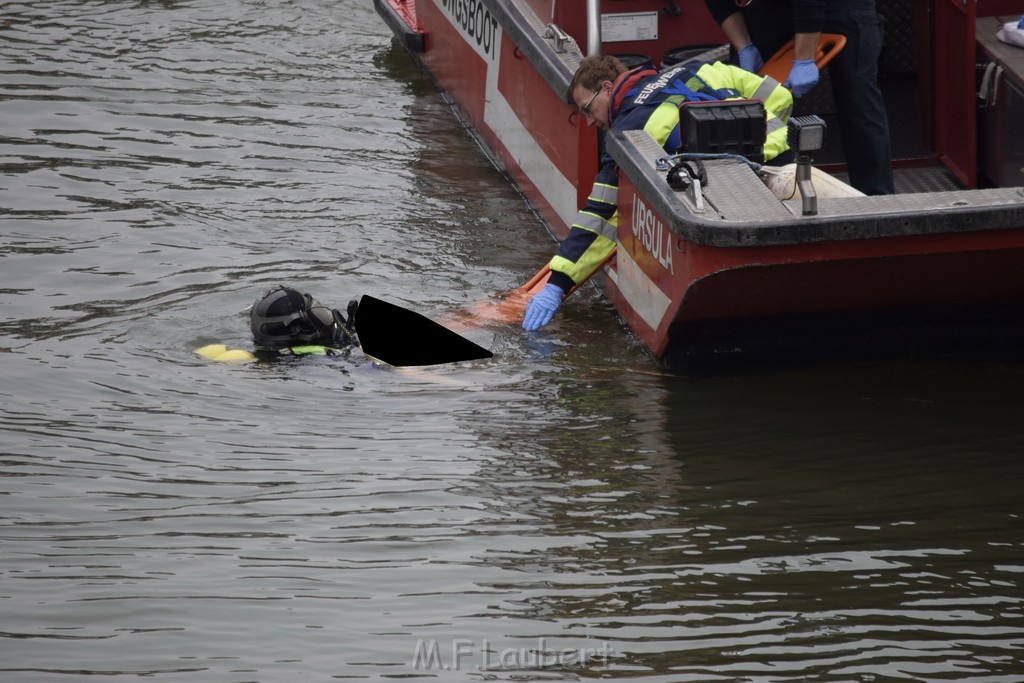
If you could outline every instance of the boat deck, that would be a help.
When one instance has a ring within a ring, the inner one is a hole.
[[[906,168],[898,168],[894,170],[894,181],[897,194],[909,194],[954,191],[963,189],[952,174],[943,166],[933,166]],[[833,175],[844,182],[848,182],[848,175],[844,173],[834,173]]]

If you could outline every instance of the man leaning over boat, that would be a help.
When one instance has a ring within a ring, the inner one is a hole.
[[[767,117],[767,136],[764,146],[765,161],[773,160],[788,151],[786,125],[793,106],[792,94],[772,78],[757,75],[724,63],[705,64],[693,62],[658,72],[649,65],[630,70],[612,56],[600,55],[583,58],[568,87],[567,99],[576,104],[589,123],[607,131],[645,130],[671,155],[679,148],[679,104],[685,101],[740,99],[763,100]],[[533,331],[549,323],[567,292],[590,277],[607,259],[617,244],[618,168],[609,154],[604,151],[592,190],[585,204],[578,212],[569,233],[550,263],[552,273],[547,285],[530,300],[523,321],[523,329]]]

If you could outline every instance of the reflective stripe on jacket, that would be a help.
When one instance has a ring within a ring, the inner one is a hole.
[[[612,91],[611,131],[644,130],[670,154],[675,154],[679,146],[679,104],[685,101],[701,100],[760,99],[764,104],[767,117],[767,136],[764,147],[765,159],[769,160],[787,150],[786,128],[793,102],[791,93],[772,78],[754,74],[724,63],[702,64],[694,73],[694,64],[676,66],[659,73],[644,67],[623,74],[617,79]],[[590,277],[610,255],[617,242],[617,211],[618,167],[606,151],[586,204],[578,212],[568,235],[551,261],[551,282],[566,291]]]

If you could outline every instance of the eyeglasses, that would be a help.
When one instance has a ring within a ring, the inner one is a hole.
[[[580,107],[581,112],[586,116],[590,117],[591,115],[590,108],[597,96],[601,93],[601,89],[599,88],[590,99],[584,106]]]

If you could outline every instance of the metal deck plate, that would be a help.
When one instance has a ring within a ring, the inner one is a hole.
[[[792,214],[774,195],[748,166],[739,161],[706,161],[708,182],[704,188],[705,198],[724,220],[739,222],[757,222],[769,220],[784,220],[792,218]]]
[[[954,191],[962,189],[953,175],[943,166],[927,166],[929,167],[894,169],[894,181],[896,194],[906,194]],[[847,173],[835,173],[834,176],[848,183],[849,179]]]

